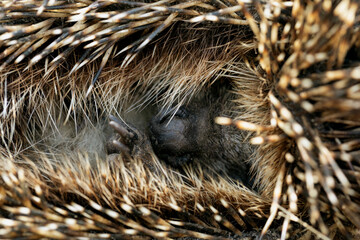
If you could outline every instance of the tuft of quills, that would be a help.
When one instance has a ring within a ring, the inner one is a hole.
[[[1,141],[0,238],[108,239],[139,238],[177,238],[186,237],[212,239],[223,238],[243,239],[259,236],[264,238],[315,237],[325,239],[356,236],[360,227],[359,167],[360,163],[360,61],[360,4],[356,1],[231,1],[136,1],[86,0],[63,1],[45,0],[0,1],[0,127]],[[136,101],[135,108],[162,94],[162,103],[169,106],[177,99],[195,95],[207,84],[217,81],[223,77],[234,78],[234,90],[248,110],[240,119],[216,118],[217,124],[234,125],[240,129],[254,132],[249,142],[259,146],[260,158],[253,164],[254,178],[259,187],[258,192],[224,179],[213,181],[201,178],[201,172],[189,168],[185,180],[177,173],[164,168],[162,177],[151,174],[137,159],[130,167],[125,161],[105,162],[97,159],[95,168],[90,164],[89,155],[80,152],[76,157],[49,152],[26,153],[28,138],[49,121],[67,122],[91,114],[95,108],[98,115],[123,107],[127,101],[133,101],[134,83],[145,95]],[[202,60],[195,63],[181,58],[188,49],[196,58]],[[167,69],[176,75],[164,75],[157,81],[159,69]],[[273,236],[264,235],[270,229],[278,234]],[[257,57],[250,58],[246,53],[254,51]],[[180,62],[184,65],[172,66],[167,62]],[[56,112],[54,106],[61,108],[63,112]],[[50,159],[59,159],[54,165]],[[141,68],[147,59],[152,60]]]

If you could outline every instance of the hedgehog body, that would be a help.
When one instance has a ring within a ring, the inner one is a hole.
[[[341,234],[350,238],[360,226],[359,212],[359,82],[359,3],[350,1],[295,2],[221,1],[173,1],[115,2],[110,0],[88,1],[53,1],[26,0],[22,1],[1,1],[0,6],[0,46],[2,50],[0,72],[1,189],[1,237],[31,237],[66,238],[70,237],[109,238],[141,237],[164,238],[190,237],[205,238],[250,236],[255,231],[259,235],[271,227],[285,239],[287,232],[306,238],[310,234],[323,239],[334,238]],[[122,120],[118,134],[122,135],[120,152],[129,151],[131,156],[117,155],[113,160],[105,151],[113,140],[113,128],[108,126],[110,113]],[[254,190],[238,183],[237,177],[243,180],[253,177]],[[140,142],[124,139],[135,134]],[[303,232],[289,223],[303,226]],[[242,169],[233,174],[230,169]]]

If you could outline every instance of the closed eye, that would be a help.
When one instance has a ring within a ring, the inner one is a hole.
[[[177,112],[176,112],[174,116],[180,118],[185,119],[183,118],[187,118],[189,114],[187,110],[182,106],[181,106]]]
[[[186,107],[182,106],[174,113],[175,112],[170,112],[161,117],[159,123],[162,124],[167,121],[172,121],[170,120],[174,117],[182,119],[184,119],[188,118],[189,114],[189,112],[184,108]]]

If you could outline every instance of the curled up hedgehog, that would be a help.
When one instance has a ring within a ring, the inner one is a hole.
[[[201,1],[33,0],[2,0],[0,4],[0,227],[0,238],[35,239],[152,239],[182,238],[187,239],[343,239],[360,237],[360,6],[358,1],[262,1],[240,0]]]

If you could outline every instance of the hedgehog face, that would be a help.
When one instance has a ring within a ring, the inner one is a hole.
[[[200,155],[204,148],[205,148],[203,138],[208,135],[210,130],[209,125],[208,112],[206,108],[195,109],[187,106],[182,106],[175,112],[161,112],[153,118],[149,126],[150,140],[156,155],[174,167],[178,167],[185,163],[189,162],[191,159]]]

